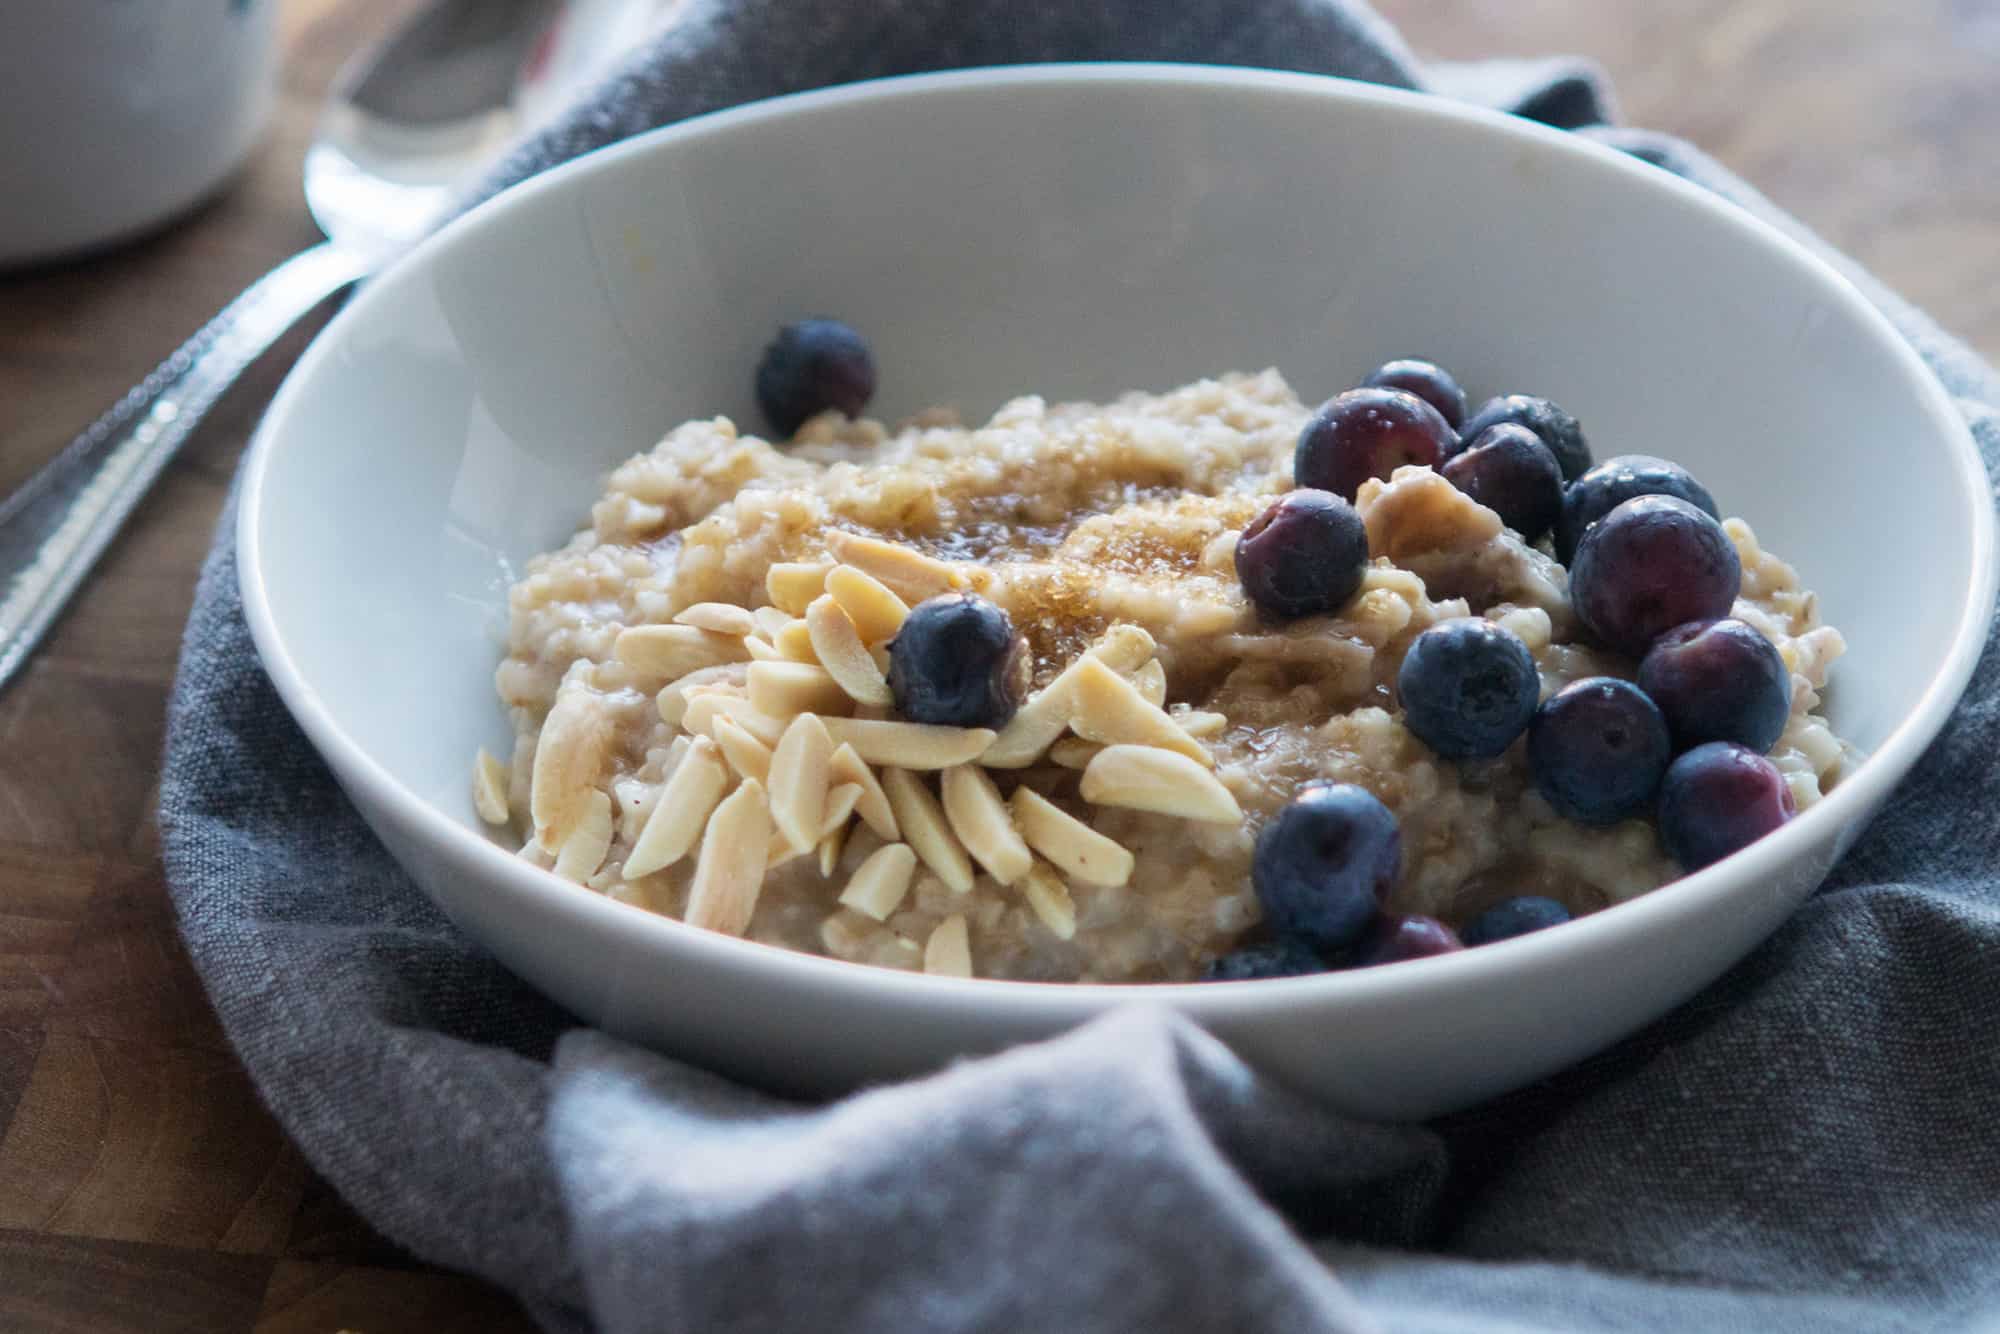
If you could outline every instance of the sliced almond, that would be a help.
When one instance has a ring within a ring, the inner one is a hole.
[[[886,720],[826,718],[825,723],[836,744],[850,744],[862,760],[879,765],[889,765],[907,769],[935,770],[969,762],[980,756],[992,741],[995,733],[986,729],[970,729]]]
[[[828,787],[819,825],[819,836],[822,840],[845,827],[852,816],[857,802],[862,792],[861,784],[849,782]]]
[[[992,778],[976,764],[962,764],[943,770],[941,777],[942,807],[953,832],[972,857],[1000,884],[1011,884],[1025,874],[1034,860]]]
[[[1068,886],[1054,870],[1045,864],[1037,862],[1023,878],[1019,886],[1024,899],[1036,916],[1058,939],[1067,941],[1074,937],[1076,929],[1076,910]]]
[[[756,662],[789,661],[772,643],[758,635],[752,635],[743,640],[744,646],[751,659]]]
[[[817,849],[817,864],[822,879],[830,878],[836,869],[847,838],[849,826],[844,823],[831,830],[822,837]]]
[[[679,678],[698,669],[748,659],[749,654],[740,637],[722,634],[689,625],[642,625],[622,630],[615,643],[614,654],[618,661],[646,674],[668,680]]]
[[[828,536],[829,548],[837,559],[872,576],[910,604],[961,588],[964,580],[948,565],[902,545],[836,530]]]
[[[1130,851],[1030,789],[1022,786],[1013,793],[1011,803],[1015,821],[1027,845],[1079,882],[1116,888],[1128,882],[1136,860]]]
[[[1155,658],[1149,660],[1131,675],[1132,684],[1146,701],[1156,707],[1164,707],[1167,683],[1163,665]]]
[[[1116,806],[1173,815],[1192,820],[1220,823],[1238,823],[1244,817],[1234,797],[1211,772],[1183,754],[1150,746],[1117,744],[1106,747],[1085,769],[1080,786],[1082,798],[1094,804]]]
[[[1080,737],[1109,745],[1130,744],[1151,746],[1174,751],[1208,768],[1215,763],[1207,749],[1186,734],[1162,709],[1146,700],[1132,682],[1095,659],[1080,662],[1070,689],[1069,725]]]
[[[580,885],[599,869],[609,848],[613,828],[611,799],[605,792],[593,789],[582,817],[557,854],[553,869],[559,877]]]
[[[692,849],[710,815],[721,800],[731,777],[718,744],[705,736],[694,739],[687,752],[665,783],[655,806],[625,862],[622,875],[629,881],[655,872],[676,863]]]
[[[766,858],[766,871],[774,870],[807,854],[795,848],[781,832],[773,832],[768,840]]]
[[[1065,736],[1056,741],[1048,750],[1048,758],[1057,765],[1074,770],[1083,770],[1093,758],[1105,748],[1102,744],[1071,736]]]
[[[933,931],[924,948],[923,968],[926,973],[967,978],[973,976],[969,945],[969,934],[966,920],[962,914],[953,914],[942,921]]]
[[[969,892],[974,880],[970,859],[949,827],[943,809],[917,774],[898,768],[886,768],[881,781],[904,839],[920,859],[955,893]]]
[[[822,835],[821,822],[828,795],[828,765],[834,746],[822,721],[812,713],[801,713],[787,726],[773,754],[769,771],[768,791],[773,821],[781,835],[801,854],[814,850]]]
[[[892,638],[900,628],[909,611],[908,605],[882,582],[866,572],[853,566],[841,565],[830,571],[825,582],[826,593],[834,598],[851,619],[864,642],[874,645]]]
[[[713,722],[717,716],[726,716],[767,747],[774,747],[783,734],[788,720],[774,717],[759,710],[743,695],[718,689],[698,689],[691,694],[683,726],[689,733],[713,735]]]
[[[860,789],[855,804],[855,812],[872,831],[886,842],[895,842],[900,836],[894,813],[881,784],[872,770],[851,744],[843,742],[837,745],[829,764],[830,781],[840,784],[852,784]]]
[[[1151,635],[1138,626],[1117,625],[1040,691],[1027,700],[979,760],[991,768],[1020,768],[1032,764],[1055,742],[1068,724],[1070,689],[1080,664],[1087,660],[1101,662],[1115,672],[1135,671],[1154,654],[1156,645]]]
[[[762,784],[769,778],[772,756],[771,749],[750,733],[735,718],[721,713],[712,722],[712,735],[731,767],[746,780]]]
[[[1196,710],[1179,705],[1169,708],[1169,715],[1184,732],[1198,740],[1219,736],[1228,726],[1228,717],[1220,712]]]
[[[772,643],[779,653],[787,660],[816,665],[820,661],[813,646],[809,629],[805,621],[796,619],[788,622],[773,638]]]
[[[757,625],[750,609],[728,603],[705,602],[693,604],[676,614],[673,619],[674,623],[741,638],[753,634]]]
[[[583,818],[603,762],[608,736],[608,720],[591,693],[580,687],[561,688],[539,732],[531,771],[529,808],[537,842],[551,854],[560,848]]]
[[[826,576],[832,565],[825,563],[777,563],[768,568],[766,579],[766,591],[772,603],[784,612],[794,616],[802,614],[808,605],[824,591]]]
[[[754,707],[771,716],[788,719],[801,713],[840,714],[850,710],[851,702],[847,694],[824,668],[802,663],[775,661],[750,663],[747,675],[748,699]]]
[[[476,753],[473,775],[473,799],[476,812],[484,823],[505,826],[509,821],[509,773],[506,767],[482,746]]]
[[[673,726],[682,726],[690,693],[699,688],[711,686],[741,686],[747,669],[743,664],[733,663],[698,669],[673,681],[661,689],[656,698],[656,706],[662,719]]]
[[[768,641],[774,641],[777,634],[794,619],[793,614],[775,606],[763,606],[755,609],[752,614],[757,628],[757,634]],[[803,605],[809,605],[810,597]]]
[[[838,902],[879,922],[884,921],[898,908],[908,892],[917,864],[917,856],[907,844],[890,843],[875,851],[858,866],[839,896]]]
[[[684,915],[688,924],[740,937],[751,921],[766,869],[766,856],[772,828],[761,782],[748,778],[709,816]]]
[[[888,705],[892,698],[887,681],[861,637],[854,623],[831,595],[822,595],[807,609],[806,618],[811,644],[818,660],[848,695],[862,704]]]

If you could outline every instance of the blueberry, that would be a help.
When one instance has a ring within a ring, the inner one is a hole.
[[[1202,981],[1245,981],[1306,975],[1328,970],[1326,964],[1310,949],[1294,941],[1280,939],[1275,941],[1245,946],[1211,960],[1202,973]]]
[[[1444,454],[1457,446],[1457,435],[1434,407],[1412,394],[1393,389],[1361,388],[1345,392],[1324,403],[1301,430],[1293,462],[1296,485],[1330,491],[1352,503],[1361,483],[1371,478],[1387,478],[1400,465],[1437,466]]]
[[[1555,552],[1563,564],[1570,564],[1583,531],[1623,501],[1647,494],[1675,495],[1720,520],[1720,513],[1710,492],[1681,466],[1668,461],[1644,455],[1628,455],[1608,460],[1589,469],[1570,485],[1564,497],[1561,515],[1555,523]]]
[[[1423,359],[1400,359],[1390,361],[1375,369],[1361,382],[1363,387],[1394,389],[1410,393],[1430,404],[1455,431],[1463,422],[1467,407],[1466,396],[1454,377],[1439,365]]]
[[[1716,619],[1727,615],[1740,589],[1741,568],[1737,552],[1718,521],[1697,507],[1674,496],[1648,495],[1624,501],[1588,529],[1579,543],[1571,570],[1570,593],[1575,612],[1587,630],[1604,646],[1636,658],[1643,655],[1657,636],[1688,621]]]
[[[1029,666],[1025,642],[1016,634],[1005,612],[984,598],[967,594],[934,597],[913,608],[889,646],[889,683],[897,712],[908,721],[973,728],[1001,728],[1011,719],[1028,686]]]
[[[810,318],[783,326],[764,351],[756,371],[755,388],[757,402],[777,434],[788,439],[811,417],[834,408],[851,418],[859,417],[876,387],[876,372],[868,345],[858,332],[842,322],[828,318]]]
[[[1516,394],[1489,399],[1461,428],[1461,438],[1469,442],[1491,426],[1506,423],[1523,425],[1533,431],[1551,451],[1561,469],[1565,481],[1574,481],[1592,466],[1591,452],[1580,425],[1573,416],[1548,399]]]
[[[1592,677],[1571,683],[1540,704],[1528,729],[1527,759],[1535,786],[1559,814],[1580,823],[1605,826],[1643,811],[1652,803],[1672,754],[1668,727],[1653,699],[1633,683],[1610,677]]]
[[[1350,503],[1325,490],[1297,489],[1275,501],[1244,530],[1235,547],[1235,568],[1247,596],[1263,613],[1285,619],[1332,612],[1345,605],[1359,587],[1369,561],[1368,539],[1361,519]]]
[[[1268,923],[1279,936],[1321,953],[1339,950],[1353,942],[1373,918],[1401,872],[1401,835],[1394,815],[1373,795],[1356,785],[1309,786],[1277,814],[1259,835],[1253,859],[1253,884]]]
[[[1677,749],[1684,750],[1709,741],[1734,741],[1760,753],[1768,753],[1783,732],[1791,712],[1791,676],[1775,644],[1741,620],[1726,618],[1677,626],[1658,637],[1641,662],[1638,682],[1660,707]]]
[[[1486,429],[1442,465],[1441,474],[1467,496],[1497,513],[1505,525],[1533,543],[1555,523],[1563,507],[1564,489],[1561,471],[1552,453],[1534,432],[1519,424],[1503,423]]]
[[[1364,934],[1350,956],[1348,967],[1364,967],[1456,952],[1464,948],[1459,936],[1448,926],[1434,918],[1420,915],[1399,915],[1379,917]]]
[[[1419,634],[1409,647],[1398,672],[1398,689],[1408,729],[1440,755],[1453,760],[1499,756],[1528,725],[1539,701],[1539,672],[1527,647],[1516,635],[1489,621],[1463,617],[1433,625]]]
[[[1661,786],[1658,815],[1661,838],[1668,853],[1688,871],[1698,870],[1750,844],[1789,820],[1797,811],[1790,789],[1774,764],[1756,752],[1732,742],[1708,742],[1684,753],[1669,767]]]
[[[1470,920],[1460,932],[1460,939],[1468,947],[1490,944],[1565,923],[1572,919],[1569,910],[1556,900],[1540,896],[1517,896],[1493,904]]]

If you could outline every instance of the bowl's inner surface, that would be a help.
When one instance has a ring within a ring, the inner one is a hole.
[[[1097,397],[1276,364],[1309,401],[1342,389],[1383,358],[1421,354],[1450,365],[1474,395],[1518,390],[1554,396],[1583,421],[1599,456],[1646,452],[1682,461],[1801,573],[1851,647],[1835,670],[1828,711],[1840,733],[1871,750],[1911,711],[1943,659],[1964,607],[1975,520],[1931,386],[1823,274],[1739,222],[1632,169],[1455,111],[1304,80],[1171,79],[1155,72],[1060,85],[1023,76],[952,86],[912,84],[702,124],[594,159],[472,218],[362,296],[275,409],[254,525],[275,636],[341,731],[417,796],[471,825],[466,773],[473,747],[511,742],[490,682],[505,630],[505,588],[527,557],[564,541],[584,520],[606,470],[686,417],[725,413],[754,430],[750,368],[777,324],[805,314],[837,314],[868,333],[881,369],[881,416],[947,401],[978,417],[1017,393]]]

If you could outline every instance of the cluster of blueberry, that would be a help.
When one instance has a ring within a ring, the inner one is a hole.
[[[1278,499],[1244,531],[1235,559],[1246,594],[1265,614],[1283,619],[1338,610],[1356,592],[1368,560],[1366,533],[1351,503],[1362,482],[1410,464],[1430,466],[1531,543],[1546,535],[1570,572],[1571,601],[1582,627],[1599,646],[1638,660],[1636,681],[1604,676],[1576,681],[1542,701],[1538,668],[1526,644],[1499,624],[1472,618],[1442,622],[1421,632],[1408,647],[1396,680],[1406,728],[1444,759],[1469,762],[1499,756],[1524,734],[1533,783],[1557,812],[1584,825],[1605,825],[1653,811],[1667,852],[1689,871],[1712,863],[1777,827],[1795,811],[1790,789],[1766,756],[1790,717],[1790,676],[1775,646],[1753,627],[1729,616],[1741,582],[1740,562],[1707,489],[1673,462],[1631,455],[1596,465],[1577,421],[1551,401],[1518,394],[1492,399],[1467,421],[1465,397],[1451,376],[1431,362],[1389,363],[1320,408],[1301,431],[1293,469],[1300,488]],[[1331,784],[1306,790],[1261,832],[1252,874],[1274,940],[1217,960],[1209,975],[1223,980],[1288,975],[1441,953],[1567,921],[1562,905],[1533,895],[1502,901],[1455,932],[1434,918],[1387,915],[1381,906],[1401,869],[1395,816],[1363,788]]]

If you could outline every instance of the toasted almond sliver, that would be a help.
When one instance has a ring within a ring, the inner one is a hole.
[[[906,843],[954,894],[971,890],[974,878],[970,858],[948,826],[943,809],[918,775],[900,768],[886,768],[882,774],[882,783]]]
[[[768,787],[773,821],[782,836],[800,853],[813,851],[822,835],[821,822],[828,795],[828,765],[834,745],[821,720],[812,713],[801,713],[787,726],[771,759]]]
[[[945,919],[934,929],[925,946],[923,965],[925,973],[968,978],[972,976],[968,928],[963,914],[953,914]]]
[[[1037,862],[1019,883],[1022,895],[1041,922],[1060,940],[1072,940],[1076,930],[1076,915],[1075,906],[1067,885],[1055,871],[1045,864]]]
[[[763,606],[755,609],[752,614],[757,628],[756,633],[768,641],[774,641],[779,631],[792,622],[795,616],[776,606]],[[805,605],[809,605],[809,598]]]
[[[661,689],[656,698],[656,705],[661,718],[672,726],[682,726],[690,692],[704,686],[736,686],[742,684],[747,669],[744,664],[732,663],[699,669],[680,677]]]
[[[828,536],[828,546],[837,559],[872,576],[909,604],[961,588],[964,581],[950,566],[906,546],[836,530]]]
[[[835,785],[828,788],[820,818],[819,836],[822,840],[845,827],[854,813],[855,806],[863,791],[861,784],[849,782]]]
[[[844,822],[823,836],[817,848],[817,864],[822,879],[830,878],[836,869],[847,838],[849,826]]]
[[[1150,746],[1119,744],[1107,746],[1085,769],[1080,786],[1081,796],[1088,802],[1180,816],[1187,819],[1220,823],[1238,823],[1244,817],[1234,797],[1212,773],[1182,754]]]
[[[895,911],[907,894],[917,865],[917,856],[907,844],[890,843],[875,851],[858,866],[839,896],[838,902],[879,922],[884,921]]]
[[[787,661],[751,662],[747,675],[748,699],[753,706],[769,716],[788,719],[802,713],[838,714],[847,712],[851,706],[850,698],[825,668]]]
[[[584,815],[557,854],[553,869],[559,877],[581,885],[601,866],[611,841],[613,824],[610,797],[604,791],[592,789]]]
[[[1067,735],[1058,740],[1049,748],[1048,759],[1062,767],[1078,770],[1084,769],[1093,758],[1105,748],[1102,744]]]
[[[777,563],[768,568],[766,579],[766,591],[773,604],[784,612],[794,616],[802,614],[810,603],[824,591],[825,578],[832,565],[825,563]]]
[[[756,662],[789,661],[772,643],[758,635],[745,637],[743,644],[751,659]]]
[[[747,779],[708,818],[683,918],[691,925],[739,936],[747,929],[754,911],[766,868],[767,851],[772,831],[764,790],[759,780]]]
[[[643,625],[626,628],[619,634],[613,651],[617,660],[641,672],[666,680],[673,680],[705,667],[746,660],[750,656],[740,637],[722,634],[688,625]]]
[[[850,697],[862,704],[888,705],[892,698],[886,679],[862,639],[854,623],[831,595],[822,595],[807,609],[806,618],[811,644],[819,661]]]
[[[1028,700],[980,758],[980,763],[993,768],[1022,768],[1034,763],[1061,735],[1068,722],[1070,687],[1080,664],[1086,660],[1098,660],[1116,672],[1135,671],[1156,651],[1153,636],[1137,626],[1115,625],[1044,688]]]
[[[1017,826],[1028,845],[1076,880],[1093,885],[1115,887],[1127,884],[1136,862],[1131,852],[1030,789],[1022,786],[1012,794],[1011,804]]]
[[[837,744],[850,744],[861,759],[874,764],[933,771],[975,760],[990,745],[995,733],[986,729],[969,729],[885,720],[825,718],[824,722]]]
[[[900,628],[909,611],[908,605],[883,583],[868,573],[853,566],[841,565],[828,572],[825,591],[834,598],[848,615],[865,643],[875,645],[892,638]]]
[[[1190,736],[1199,740],[1218,736],[1228,727],[1227,715],[1219,712],[1189,709],[1181,706],[1176,706],[1168,711],[1174,721]]]
[[[706,736],[694,739],[687,752],[666,781],[652,813],[625,861],[622,875],[629,881],[655,872],[680,861],[693,847],[730,781],[728,768],[717,744]]]
[[[819,658],[813,646],[809,629],[804,620],[791,620],[777,632],[772,641],[775,648],[787,660],[816,666],[819,662]]]
[[[562,846],[583,818],[603,762],[608,735],[608,721],[589,691],[574,686],[560,690],[540,730],[531,770],[530,813],[538,843],[552,854]]]
[[[1070,689],[1069,724],[1080,737],[1109,745],[1124,744],[1146,745],[1174,751],[1206,767],[1213,767],[1215,761],[1206,748],[1185,733],[1161,708],[1147,701],[1133,683],[1097,660],[1080,662]]]
[[[728,603],[705,602],[693,604],[676,614],[673,619],[675,624],[685,625],[740,638],[754,633],[757,624],[750,609]]]
[[[855,812],[874,833],[886,842],[898,841],[900,835],[894,813],[880,782],[872,770],[850,743],[841,742],[836,748],[829,765],[830,781],[840,784],[854,784],[860,789],[855,805]]]
[[[1025,874],[1034,860],[992,778],[979,765],[962,764],[943,770],[941,777],[942,805],[953,833],[972,856],[999,884],[1011,884]]]
[[[741,723],[727,714],[719,714],[712,723],[712,735],[732,768],[746,780],[762,784],[769,778],[772,756],[771,750],[743,727]]]
[[[509,821],[509,770],[482,746],[476,753],[472,789],[475,809],[481,820],[488,824],[505,826]]]
[[[1163,665],[1155,658],[1148,661],[1132,674],[1132,683],[1142,698],[1155,707],[1164,707],[1167,683]]]

